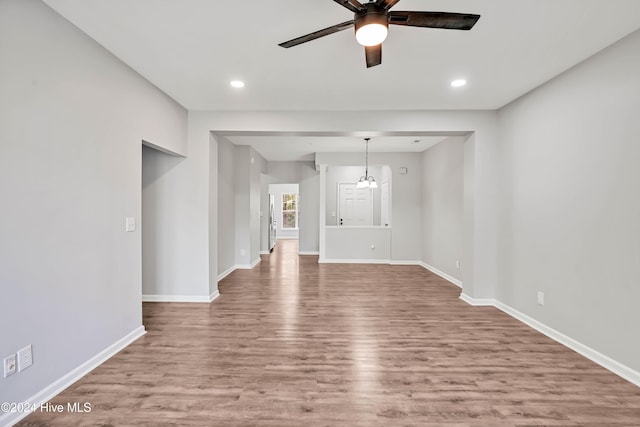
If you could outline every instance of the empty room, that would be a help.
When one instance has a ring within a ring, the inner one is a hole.
[[[636,0],[380,0],[164,1],[142,0],[0,0],[0,372],[0,426],[640,426],[640,189],[640,3]]]

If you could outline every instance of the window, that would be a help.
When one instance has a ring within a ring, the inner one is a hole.
[[[298,229],[298,194],[292,194],[282,193],[282,229]]]

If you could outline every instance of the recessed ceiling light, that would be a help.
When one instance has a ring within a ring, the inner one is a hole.
[[[462,79],[459,79],[452,81],[451,84],[452,87],[461,87],[466,85],[466,80]]]
[[[242,81],[238,80],[234,80],[230,82],[230,85],[235,88],[243,88],[245,85],[246,84]]]

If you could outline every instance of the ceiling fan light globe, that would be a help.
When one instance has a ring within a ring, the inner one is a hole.
[[[375,46],[381,44],[386,38],[388,33],[388,29],[386,25],[381,24],[377,23],[372,23],[359,27],[356,31],[356,38],[359,44],[366,46]]]

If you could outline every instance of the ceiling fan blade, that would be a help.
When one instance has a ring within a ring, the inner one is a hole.
[[[462,30],[469,30],[473,27],[480,17],[480,15],[472,14],[467,14],[440,12],[427,12],[405,11],[391,11],[389,14],[389,24],[410,26]]]
[[[401,0],[377,0],[376,4],[381,7],[382,7],[387,10],[388,10],[391,8]]]
[[[309,34],[287,41],[278,45],[284,48],[288,48],[307,42],[353,27],[354,21],[350,20]]]
[[[382,44],[374,46],[365,46],[366,63],[368,68],[381,64],[382,60],[381,56],[382,52]]]
[[[362,8],[362,4],[359,1],[355,0],[333,0],[337,3],[355,13],[359,12],[360,8]]]

